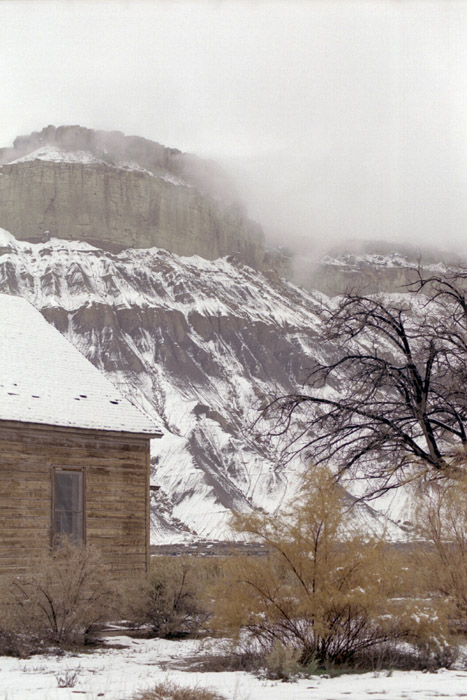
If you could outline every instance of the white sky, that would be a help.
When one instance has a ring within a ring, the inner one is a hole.
[[[308,248],[350,237],[395,239],[467,249],[467,2],[446,0],[419,2],[412,0],[342,0],[187,1],[161,0],[124,2],[68,0],[58,2],[0,1],[0,145],[10,145],[15,136],[53,124],[71,123],[141,135],[167,145],[215,158],[241,177],[240,186],[252,217],[260,219],[273,241]]]

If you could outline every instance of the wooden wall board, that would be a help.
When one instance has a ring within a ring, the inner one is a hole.
[[[95,545],[101,553],[104,564],[112,576],[126,576],[147,570],[149,559],[149,437],[132,434],[55,427],[15,422],[0,421],[0,573],[22,573],[50,548],[53,540],[53,512],[54,470],[72,468],[83,470],[85,477],[85,522],[86,542]]]

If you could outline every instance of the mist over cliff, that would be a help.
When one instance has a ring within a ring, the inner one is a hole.
[[[49,127],[28,136],[18,137],[11,148],[0,149],[0,226],[13,233],[19,240],[40,241],[44,234],[69,240],[84,240],[114,252],[128,247],[147,248],[158,246],[182,255],[198,254],[210,260],[233,253],[255,268],[262,269],[266,256],[264,237],[261,226],[249,219],[230,179],[216,163],[202,159],[136,136],[125,136],[120,132],[101,132],[78,126]]]
[[[112,252],[133,248],[159,247],[181,255],[199,255],[210,261],[230,254],[257,270],[272,271],[310,289],[319,289],[329,295],[337,294],[358,282],[371,290],[393,291],[411,280],[407,269],[415,267],[418,258],[443,260],[443,254],[439,251],[427,253],[414,246],[388,244],[383,241],[344,243],[330,251],[332,238],[306,248],[288,232],[285,219],[289,198],[285,191],[269,204],[272,214],[281,208],[283,218],[277,217],[276,224],[280,230],[271,225],[271,214],[264,218],[270,223],[265,235],[260,224],[250,219],[238,192],[246,184],[234,185],[234,178],[216,163],[137,136],[126,136],[120,131],[97,131],[79,126],[48,126],[40,131],[16,138],[12,147],[0,149],[0,226],[14,234],[17,239],[35,242],[52,237],[86,242]],[[387,250],[398,253],[400,258],[396,263],[384,257]],[[289,207],[291,232],[294,228],[295,209]],[[357,254],[353,262],[345,253]],[[268,239],[276,241],[277,246],[268,245]]]

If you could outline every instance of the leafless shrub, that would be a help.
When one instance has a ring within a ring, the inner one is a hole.
[[[21,655],[36,652],[51,644],[67,647],[86,643],[95,635],[101,622],[108,618],[115,594],[108,583],[106,574],[97,551],[93,547],[76,546],[66,539],[47,556],[43,558],[32,574],[7,579],[3,583],[3,594],[0,606],[0,641],[3,637],[3,646],[10,649],[10,654]]]
[[[154,557],[148,577],[130,580],[123,590],[123,610],[125,617],[137,626],[147,625],[153,635],[170,638],[187,636],[197,634],[210,615],[210,602],[207,595],[207,582],[217,575],[218,563],[193,557]]]
[[[78,680],[79,674],[79,670],[66,669],[64,673],[60,673],[56,674],[57,684],[59,688],[74,688]]]

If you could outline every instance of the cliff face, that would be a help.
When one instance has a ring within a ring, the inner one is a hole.
[[[12,147],[0,149],[0,165],[25,157],[46,146],[50,146],[63,153],[85,153],[92,157],[110,165],[126,163],[136,165],[152,173],[167,176],[184,181],[204,194],[229,202],[238,201],[238,196],[232,181],[217,163],[161,145],[156,142],[137,136],[125,136],[122,132],[94,130],[77,126],[49,126],[38,132],[16,138]]]
[[[47,230],[51,236],[72,240],[83,240],[112,251],[130,247],[142,248],[159,247],[181,255],[197,254],[210,260],[234,253],[252,267],[262,268],[264,260],[264,237],[260,227],[248,219],[228,179],[215,164],[137,137],[125,137],[117,132],[97,132],[79,127],[48,127],[41,132],[16,139],[13,149],[0,149],[0,225],[21,240],[40,241]]]

